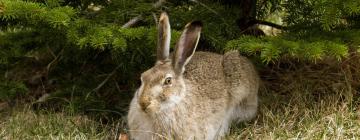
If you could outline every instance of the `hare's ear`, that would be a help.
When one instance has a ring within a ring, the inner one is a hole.
[[[181,35],[179,40],[176,45],[176,49],[173,57],[172,64],[176,73],[178,74],[182,74],[184,70],[185,65],[189,62],[196,49],[198,42],[199,42],[202,25],[203,24],[199,21],[196,21],[189,23],[186,25],[184,30]]]
[[[171,34],[170,29],[170,25],[168,15],[164,12],[162,12],[160,17],[158,27],[158,31],[157,54],[157,61],[162,61],[168,59],[169,55],[170,43]]]

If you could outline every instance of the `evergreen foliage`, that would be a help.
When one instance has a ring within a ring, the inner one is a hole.
[[[354,47],[358,49],[360,42],[359,43],[360,34],[360,30],[344,30],[346,31],[328,32],[318,32],[317,34],[313,32],[304,34],[284,34],[280,36],[272,37],[260,37],[244,36],[234,40],[228,42],[225,48],[226,50],[237,49],[242,52],[249,55],[255,55],[260,57],[263,62],[267,63],[281,59],[281,58],[288,59],[304,60],[316,62],[318,60],[326,58],[334,58],[339,61],[348,56],[350,52],[348,47]]]
[[[20,95],[25,95],[28,91],[28,89],[24,83],[18,81],[4,80],[4,78],[0,84],[0,99],[5,100],[9,102],[11,102],[14,98],[19,96]]]
[[[315,62],[322,59],[332,57],[339,61],[348,56],[351,51],[349,51],[349,47],[355,48],[357,50],[359,46],[359,41],[360,33],[358,29],[359,25],[360,5],[360,1],[324,0],[320,1],[310,0],[305,0],[284,1],[274,0],[264,4],[260,1],[259,9],[263,9],[269,13],[280,12],[285,13],[283,17],[285,26],[287,26],[287,30],[283,30],[281,35],[274,37],[254,37],[244,36],[227,42],[226,50],[233,49],[237,49],[244,53],[258,56],[266,63],[279,61],[280,58],[302,60],[307,60]],[[260,11],[259,16],[263,17],[264,13]]]
[[[360,13],[360,1],[354,0],[324,0],[320,1],[310,0],[295,0],[293,1],[286,1],[284,5],[287,16],[285,17],[285,21],[288,25],[297,27],[294,29],[303,30],[308,30],[308,28],[321,27],[321,29],[328,31],[341,27],[348,27],[354,25],[349,17],[358,16]]]
[[[145,40],[142,38],[154,39],[153,34],[146,34],[155,32],[153,18],[150,13],[159,11],[163,8],[154,9],[152,2],[144,1],[137,2],[127,1],[113,1],[109,2],[93,1],[89,0],[78,3],[69,1],[57,0],[33,1],[11,0],[1,0],[1,19],[3,31],[2,36],[5,37],[4,30],[9,30],[33,32],[38,32],[45,28],[53,33],[58,32],[59,34],[66,35],[67,43],[73,44],[80,47],[91,47],[103,50],[107,47],[111,49],[125,51],[127,46],[127,41],[136,39]],[[290,33],[306,32],[319,27],[324,30],[328,31],[343,27],[355,26],[357,24],[355,19],[360,12],[360,2],[356,1],[345,1],[335,0],[315,1],[311,0],[301,1],[300,0],[290,1],[273,0],[268,2],[264,1],[258,1],[259,17],[265,17],[270,14],[276,12],[285,12],[285,25],[290,27]],[[188,21],[195,19],[203,20],[206,24],[203,35],[204,41],[221,52],[228,41],[234,39],[241,35],[240,31],[236,26],[234,17],[239,12],[239,7],[231,6],[220,6],[221,2],[207,1],[175,2],[172,1],[165,3],[166,9],[170,13],[172,25],[174,29],[181,30],[183,25]],[[144,13],[144,26],[128,29],[122,29],[121,25],[131,18]],[[102,9],[98,11],[93,11],[87,7],[95,5]],[[154,46],[154,40],[148,40],[148,42],[142,42],[150,46]],[[102,6],[96,5],[97,4],[102,4]],[[44,36],[49,37],[45,33]]]
[[[75,15],[76,14],[73,8],[67,6],[59,7],[49,7],[43,4],[18,0],[2,0],[0,2],[2,6],[1,19],[6,22],[15,22],[22,25],[22,26],[39,27],[39,25],[47,25],[53,28],[60,29],[63,27],[67,27],[70,23],[71,20]]]

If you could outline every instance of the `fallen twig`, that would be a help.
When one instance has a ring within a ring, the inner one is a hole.
[[[85,100],[86,99],[87,99],[92,92],[96,92],[104,85],[105,85],[108,80],[116,73],[117,69],[118,69],[122,66],[120,65],[119,65],[109,74],[108,75],[105,80],[101,82],[98,86],[91,91],[87,93]]]
[[[135,17],[130,20],[121,27],[124,28],[128,28],[134,25],[141,20],[142,20],[143,16],[142,18],[142,15],[139,15]]]
[[[47,71],[46,70],[47,74],[49,72],[51,67],[60,57],[64,51],[64,47],[58,54],[59,55],[55,55],[50,48],[48,48],[50,52],[54,57],[54,59],[48,64],[46,69]]]
[[[139,15],[131,19],[122,26],[122,28],[128,28],[134,25],[143,19],[143,15]],[[155,9],[158,8],[163,5],[164,2],[165,4],[166,0],[158,0],[157,2],[153,4],[153,8]]]

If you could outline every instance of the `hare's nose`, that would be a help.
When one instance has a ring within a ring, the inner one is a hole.
[[[140,103],[141,108],[144,112],[150,104],[150,102],[140,102]]]
[[[141,95],[140,97],[139,104],[142,110],[145,111],[148,106],[149,106],[151,102],[150,103],[150,98],[149,97],[145,95]]]

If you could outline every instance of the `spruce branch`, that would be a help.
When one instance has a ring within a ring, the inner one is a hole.
[[[90,93],[98,91],[101,87],[105,85],[110,78],[116,73],[117,69],[119,69],[121,65],[119,65],[109,74],[108,75],[105,80],[100,83],[97,87],[87,94],[86,99],[87,99],[90,94]],[[136,24],[138,22],[142,20],[143,19],[143,15],[139,15],[131,19],[126,23],[121,27],[123,28],[129,28]],[[154,9],[159,8],[162,4],[166,2],[166,0],[160,0],[156,2],[153,6]]]

